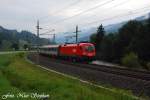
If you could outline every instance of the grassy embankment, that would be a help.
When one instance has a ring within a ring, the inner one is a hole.
[[[35,65],[30,63],[25,60],[23,52],[18,54],[7,54],[0,55],[0,99],[3,94],[11,93],[12,94],[24,93],[42,93],[49,94],[50,96],[49,100],[135,100],[130,93],[124,93],[124,91],[113,89],[114,92],[108,90],[103,88],[100,88],[83,83],[77,80],[66,77],[56,74],[57,73],[47,71],[40,68]],[[28,98],[24,100],[31,100],[31,98]],[[17,100],[15,97],[14,100]],[[21,99],[19,97],[18,100],[19,100]]]

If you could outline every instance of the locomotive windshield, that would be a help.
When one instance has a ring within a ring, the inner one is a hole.
[[[86,46],[86,51],[91,52],[95,50],[95,47],[93,46]]]
[[[89,52],[94,51],[95,47],[93,46],[88,46],[88,50]]]

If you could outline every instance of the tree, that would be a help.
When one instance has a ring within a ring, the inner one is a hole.
[[[103,27],[102,24],[98,27],[95,41],[95,46],[97,54],[99,51],[100,53],[100,46],[103,39],[104,35],[105,32]]]
[[[145,23],[141,29],[141,32],[138,37],[137,40],[133,46],[133,49],[135,52],[136,50],[138,54],[140,59],[142,59],[144,61],[150,61],[150,51],[149,53],[150,49],[150,18],[146,20],[146,25]]]
[[[150,32],[150,16],[147,21],[147,27],[146,25],[147,29],[147,32]]]
[[[119,29],[119,33],[115,43],[116,45],[115,47],[117,52],[117,56],[118,58],[116,59],[121,59],[125,54],[130,52],[131,50],[132,52],[133,46],[134,44],[135,46],[135,42],[139,41],[139,38],[141,38],[140,35],[144,33],[142,33],[142,28],[143,26],[141,22],[135,20],[131,20],[133,21],[130,21],[121,28]]]
[[[90,38],[90,42],[94,44],[96,43],[96,34],[95,33],[91,35]]]
[[[107,61],[112,62],[115,56],[114,52],[114,48],[115,44],[114,46],[114,41],[116,37],[116,34],[111,34],[113,33],[109,34],[105,36],[104,37],[101,43],[101,53],[100,51],[101,55],[101,59]]]
[[[15,50],[18,50],[19,48],[19,47],[18,43],[13,43],[11,47]]]
[[[26,51],[28,49],[28,45],[26,44],[25,43],[23,47]]]
[[[133,21],[130,21],[121,28],[119,30],[119,36],[120,42],[121,42],[123,46],[128,46],[132,40],[138,36],[140,36],[138,35],[142,33],[141,32],[142,23],[135,20],[131,20]]]

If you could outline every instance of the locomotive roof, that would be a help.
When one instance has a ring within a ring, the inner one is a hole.
[[[78,46],[87,45],[94,45],[91,43],[76,43],[78,44],[74,43],[76,44],[65,44],[61,46],[75,46],[80,45]]]
[[[44,45],[39,48],[56,48],[60,46],[58,45]]]

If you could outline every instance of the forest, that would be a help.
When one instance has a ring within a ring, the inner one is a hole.
[[[118,32],[114,33],[105,33],[105,28],[104,30],[103,25],[100,25],[97,30],[97,33],[94,34],[90,37],[90,41],[95,44],[97,55],[96,54],[97,59],[109,62],[115,63],[126,66],[130,68],[137,68],[150,70],[150,17],[149,19],[141,21],[131,20],[129,21],[118,30]]]

